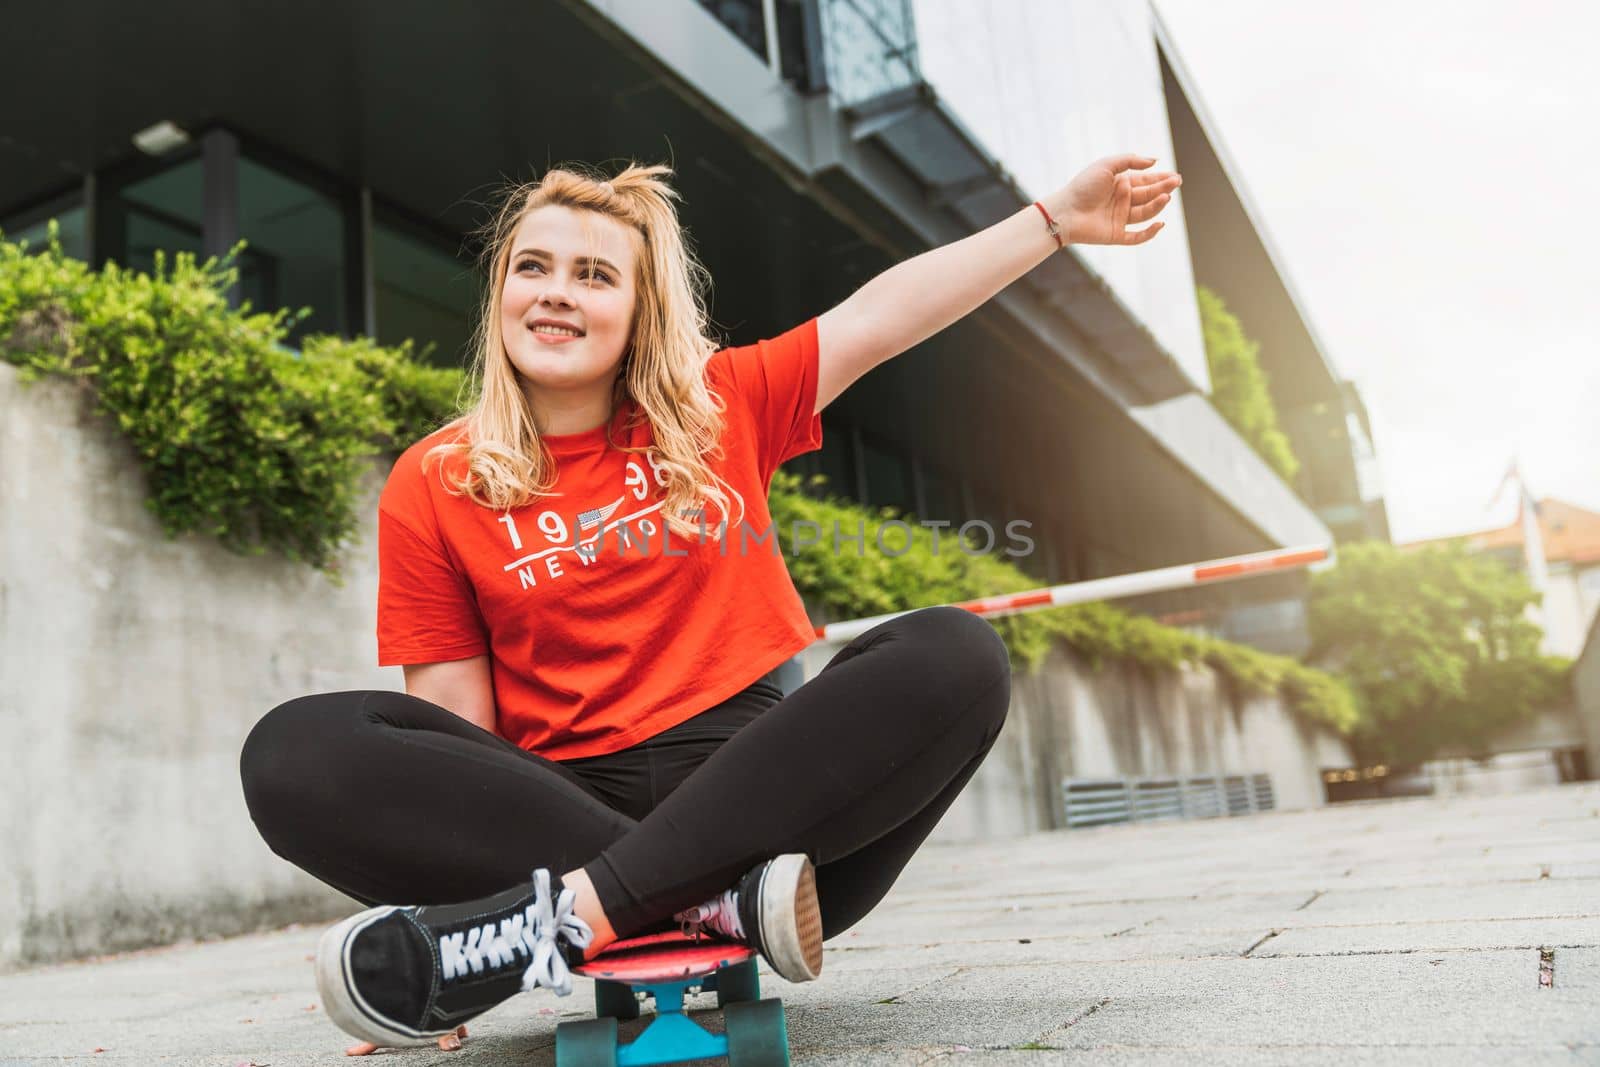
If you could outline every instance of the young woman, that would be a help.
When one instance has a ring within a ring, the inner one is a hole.
[[[1151,239],[1163,223],[1127,230],[1161,212],[1181,180],[1137,156],[1101,159],[1059,191],[980,233],[894,266],[828,312],[761,344],[721,351],[708,339],[701,270],[683,244],[667,167],[631,166],[608,180],[560,168],[508,195],[486,242],[490,270],[472,377],[482,387],[469,413],[407,449],[390,473],[379,503],[379,665],[403,665],[406,690],[310,694],[275,707],[250,733],[240,762],[253,821],[274,852],[371,907],[329,929],[319,945],[315,971],[329,1017],[363,1042],[348,1052],[432,1041],[458,1048],[465,1022],[526,987],[570,992],[570,969],[616,939],[680,924],[751,944],[788,981],[813,980],[821,970],[822,943],[848,929],[880,901],[993,745],[1007,713],[1010,673],[1005,647],[988,623],[958,608],[925,608],[880,625],[845,645],[817,676],[784,697],[774,671],[813,640],[813,630],[773,541],[765,494],[778,465],[821,444],[820,411],[861,375],[956,321],[1068,242],[1135,245]]]

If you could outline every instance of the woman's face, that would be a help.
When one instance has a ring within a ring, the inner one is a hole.
[[[549,204],[526,215],[513,237],[506,275],[502,282],[500,324],[505,349],[515,368],[534,391],[609,392],[630,338],[635,304],[635,249],[628,227],[606,216]]]

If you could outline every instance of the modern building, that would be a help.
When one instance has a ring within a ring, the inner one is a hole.
[[[86,5],[42,5],[11,25],[0,103],[0,229],[35,239],[57,217],[69,250],[92,262],[149,268],[158,249],[218,254],[245,238],[240,297],[259,308],[311,306],[299,330],[417,340],[440,365],[462,361],[479,285],[475,237],[492,187],[562,161],[666,160],[676,167],[691,239],[715,280],[713,315],[734,344],[779,331],[834,304],[888,265],[1002,219],[1103,154],[1148,151],[1186,176],[1161,238],[1137,249],[1069,247],[961,323],[861,380],[824,413],[824,449],[795,461],[851,498],[932,518],[1029,519],[1039,551],[1019,562],[1042,582],[1078,580],[1278,547],[1387,535],[1380,494],[1357,476],[1372,450],[1359,400],[1328,359],[1156,13],[1142,0],[1100,5],[1024,0],[971,17],[972,5],[939,0],[493,0],[463,6],[410,2],[291,3],[265,8],[173,0],[156,8],[92,0]],[[1277,402],[1307,471],[1287,487],[1212,408],[1194,290],[1197,280],[1217,289],[1260,341]],[[1303,648],[1303,573],[1146,598],[1134,605],[1281,651]]]

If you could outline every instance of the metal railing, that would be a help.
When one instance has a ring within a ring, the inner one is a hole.
[[[1247,814],[1275,809],[1275,795],[1269,774],[1257,773],[1248,775],[1123,779],[1064,779],[1062,787],[1066,826],[1076,828],[1132,822],[1207,818]]]

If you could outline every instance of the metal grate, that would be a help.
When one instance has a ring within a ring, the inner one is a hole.
[[[1193,819],[1217,817],[1225,814],[1225,806],[1219,780],[1215,777],[1188,778],[1184,782],[1184,816]]]
[[[1174,779],[1138,781],[1133,786],[1133,816],[1136,821],[1148,821],[1166,819],[1178,819],[1183,817],[1182,794],[1181,782]]]
[[[1067,779],[1062,782],[1066,826],[1076,828],[1134,822],[1182,819],[1202,819],[1272,810],[1276,802],[1270,774],[1259,774],[1151,779]]]
[[[1088,780],[1067,780],[1063,785],[1067,826],[1072,827],[1092,826],[1128,822],[1132,817],[1128,786],[1124,781]]]
[[[1248,780],[1242,776],[1228,776],[1223,781],[1223,789],[1228,815],[1248,814],[1252,809],[1252,794]]]

